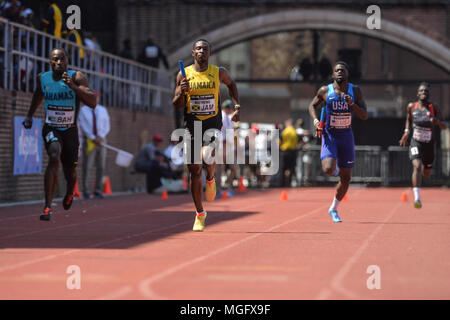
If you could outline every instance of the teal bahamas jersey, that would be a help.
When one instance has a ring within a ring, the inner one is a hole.
[[[67,130],[69,128],[76,126],[76,122],[78,110],[77,97],[74,91],[67,86],[62,79],[58,81],[53,81],[53,71],[49,71],[42,74],[40,78],[41,88],[44,95],[45,115],[45,123],[46,125],[61,131]],[[76,71],[74,70],[68,70],[67,73],[72,78]]]

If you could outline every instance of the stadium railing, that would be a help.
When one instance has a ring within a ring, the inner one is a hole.
[[[166,114],[173,112],[171,105],[172,87],[173,82],[171,76],[168,72],[147,66],[132,60],[122,58],[106,52],[91,49],[85,46],[80,46],[73,42],[53,36],[35,29],[0,18],[0,63],[1,73],[0,87],[7,89],[33,93],[36,87],[36,80],[38,73],[50,70],[49,57],[50,51],[54,48],[64,48],[69,56],[69,68],[83,72],[87,77],[91,87],[98,92],[101,103],[113,107],[128,109],[145,112],[152,112]]]
[[[407,185],[411,184],[412,166],[411,162],[409,158],[408,147],[391,146],[384,150],[379,146],[355,146],[355,165],[352,171],[352,183],[376,184],[383,186]],[[318,145],[311,145],[310,147],[299,151],[297,163],[299,167],[300,179],[300,185],[306,185],[309,183],[319,183],[328,182],[335,183],[339,181],[338,177],[329,177],[322,173],[320,157],[320,151],[321,147]],[[432,173],[429,179],[423,179],[424,186],[433,185],[450,186],[450,150],[444,149],[437,149]]]

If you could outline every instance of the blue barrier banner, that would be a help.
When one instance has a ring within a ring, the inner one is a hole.
[[[41,134],[42,128],[42,120],[40,119],[33,118],[33,125],[31,129],[25,129],[22,124],[25,118],[23,117],[14,117],[14,175],[39,174],[42,172],[42,165],[43,153],[42,155],[43,143]]]

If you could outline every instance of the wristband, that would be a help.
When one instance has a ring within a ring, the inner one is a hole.
[[[320,122],[317,118],[315,119],[314,120],[314,126],[318,125]]]
[[[240,109],[240,105],[238,104],[237,103],[234,107],[235,110],[239,110]]]
[[[404,133],[408,133],[409,135],[410,131],[409,129],[405,129],[404,132]]]

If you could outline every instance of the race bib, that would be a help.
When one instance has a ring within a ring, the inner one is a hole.
[[[345,129],[350,127],[351,126],[351,122],[352,116],[351,118],[351,113],[332,113],[330,117],[330,127],[338,129]]]
[[[414,130],[413,134],[413,138],[417,141],[422,142],[430,142],[431,140],[432,134],[432,130],[428,128],[415,127]]]
[[[70,106],[56,106],[48,105],[47,110],[45,123],[52,127],[61,128],[66,128],[70,127],[74,124],[75,120],[74,115],[74,108]]]
[[[191,113],[197,115],[213,115],[215,112],[216,108],[214,95],[195,95],[190,97],[190,105]]]

